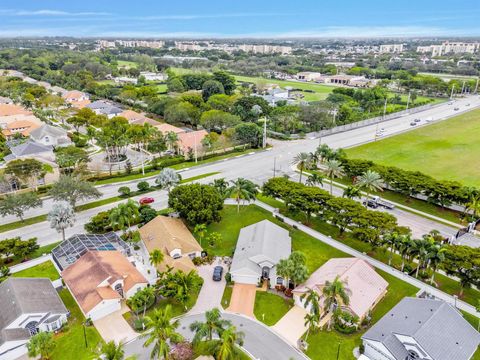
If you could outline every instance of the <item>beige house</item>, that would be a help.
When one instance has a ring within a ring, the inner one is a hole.
[[[72,105],[74,107],[80,109],[91,103],[90,102],[89,95],[83,92],[76,90],[72,90],[62,94],[63,99],[68,103]]]
[[[321,297],[320,301],[323,302],[322,296],[323,296],[322,290],[327,282],[333,282],[337,276],[344,282],[349,294],[349,304],[341,307],[346,310],[362,319],[366,316],[385,295],[388,287],[388,282],[377,273],[372,266],[363,260],[356,258],[335,258],[328,261],[322,266],[314,272],[306,282],[296,287],[293,291],[293,297],[296,305],[307,309],[301,296],[311,289],[317,292]]]
[[[120,252],[116,250],[110,251],[88,251],[73,264],[63,271],[61,275],[66,285],[72,294],[82,311],[85,317],[96,320],[121,309],[121,303],[122,299],[127,299],[148,285],[148,281],[126,257]]]
[[[156,268],[161,272],[166,271],[169,267],[186,272],[196,269],[192,261],[193,258],[201,256],[202,248],[198,243],[184,223],[180,219],[163,216],[158,216],[139,229],[140,234],[144,244],[149,253],[155,250],[161,250],[164,254],[164,260]]]

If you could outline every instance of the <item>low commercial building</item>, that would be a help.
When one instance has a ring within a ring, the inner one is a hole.
[[[467,322],[459,311],[444,301],[407,297],[402,300],[362,336],[365,358],[371,360],[469,360],[477,350],[480,343],[480,333]]]
[[[136,268],[121,252],[114,250],[91,251],[89,250],[61,273],[63,279],[66,285],[72,294],[84,315],[94,321],[121,309],[121,302],[131,297],[137,292],[148,286],[148,281]]]
[[[0,284],[0,358],[3,360],[11,360],[16,359],[26,353],[26,349],[25,345],[32,336],[42,331],[54,331],[60,329],[67,320],[69,313],[49,279],[45,278],[15,278],[11,277]]]
[[[309,81],[307,82],[314,81],[320,81],[321,77],[321,73],[317,72],[298,72],[296,76],[298,80],[303,81]]]
[[[250,284],[258,285],[262,280],[269,281],[271,286],[280,285],[287,285],[284,279],[276,274],[276,266],[281,259],[287,259],[291,253],[291,238],[287,230],[267,220],[264,220],[243,228],[240,231],[231,266],[230,271],[232,279],[235,283]]]
[[[202,252],[202,248],[181,219],[162,216],[158,216],[139,229],[142,241],[149,253],[155,250],[160,250],[164,255],[164,260],[157,266],[157,270],[161,272],[165,271],[169,267],[186,272],[197,269],[191,260],[195,257],[200,257]]]
[[[323,302],[323,289],[328,282],[331,283],[337,277],[344,282],[349,294],[349,305],[341,305],[343,309],[362,319],[366,316],[385,295],[388,287],[388,282],[381,277],[373,268],[373,267],[363,260],[356,258],[336,258],[328,261],[313,273],[306,282],[296,287],[293,291],[293,297],[296,305],[306,308],[304,302],[300,297],[311,289],[317,292],[320,296],[320,301]]]

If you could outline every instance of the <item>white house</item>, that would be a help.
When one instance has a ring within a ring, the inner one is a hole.
[[[232,280],[237,283],[252,284],[259,284],[261,280],[270,280],[270,285],[284,284],[284,279],[276,275],[276,266],[279,260],[288,258],[291,252],[291,239],[287,230],[267,220],[264,220],[241,229],[234,254],[230,270]]]
[[[296,76],[298,80],[303,81],[319,81],[321,78],[321,73],[317,72],[299,72]]]
[[[140,71],[140,76],[142,76],[148,81],[164,81],[168,79],[168,75],[163,73],[159,73],[142,71],[141,73]]]
[[[62,272],[62,277],[85,316],[93,320],[97,320],[103,317],[121,309],[121,301],[129,298],[148,285],[148,281],[137,269],[120,251],[114,250],[104,250],[100,251],[88,251]]]
[[[63,129],[59,127],[52,126],[52,125],[45,124],[31,131],[30,134],[31,139],[35,140],[35,142],[48,146],[59,147],[72,145],[71,139],[67,136],[67,132]]]
[[[46,278],[15,278],[11,277],[0,284],[0,359],[5,360],[11,360],[16,359],[26,353],[26,349],[25,345],[31,336],[41,331],[54,331],[61,328],[66,321],[69,312],[58,295],[50,280]]]

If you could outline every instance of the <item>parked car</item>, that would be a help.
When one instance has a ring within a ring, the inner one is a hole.
[[[144,197],[139,200],[140,205],[144,205],[153,203],[155,201],[154,198],[150,197]]]
[[[223,272],[223,267],[221,266],[215,266],[214,271],[213,269],[213,274],[212,279],[215,281],[221,281]]]
[[[415,126],[418,124],[414,121],[410,123],[410,126]]]

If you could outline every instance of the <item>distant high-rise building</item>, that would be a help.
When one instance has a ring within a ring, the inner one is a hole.
[[[462,53],[477,53],[480,49],[480,43],[454,42],[445,41],[444,43],[425,46],[421,46],[417,47],[417,52],[422,53],[431,53],[433,57],[451,53],[457,54]]]
[[[382,53],[400,53],[404,51],[404,44],[383,44],[379,46],[381,47],[380,48],[379,52]]]

